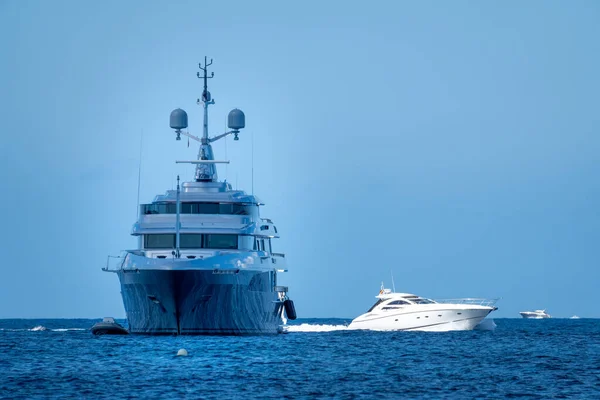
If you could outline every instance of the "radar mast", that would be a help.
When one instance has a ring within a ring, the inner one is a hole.
[[[208,74],[208,68],[213,62],[212,58],[209,63],[207,61],[207,57],[205,56],[204,68],[201,63],[198,64],[203,73],[202,77],[199,71],[196,77],[203,79],[204,88],[203,86],[202,98],[197,100],[198,105],[202,102],[204,111],[203,126],[203,133],[201,141],[201,144],[198,155],[198,160],[201,161],[215,160],[208,136],[208,106],[216,103],[212,98],[207,86],[207,81],[215,76],[213,71],[209,77]],[[195,181],[217,181],[217,175],[216,166],[212,163],[198,163],[196,169]]]
[[[228,161],[215,161],[211,145],[211,143],[225,137],[230,134],[234,134],[234,140],[238,140],[239,130],[245,127],[245,116],[243,112],[237,108],[230,111],[228,115],[228,127],[232,130],[211,138],[208,137],[208,106],[216,103],[208,90],[207,80],[214,77],[214,72],[208,73],[208,67],[213,64],[213,60],[208,61],[206,56],[204,66],[199,62],[199,68],[203,73],[198,72],[197,77],[203,80],[203,90],[201,99],[197,99],[197,104],[202,103],[204,111],[203,128],[203,133],[201,138],[182,131],[182,129],[187,128],[187,115],[184,110],[178,109],[174,110],[171,114],[170,126],[174,129],[177,135],[175,140],[180,140],[180,135],[184,135],[201,143],[197,160],[193,161],[177,161],[177,163],[187,163],[196,164],[195,182],[214,182],[218,181],[216,167],[216,163],[228,163]]]

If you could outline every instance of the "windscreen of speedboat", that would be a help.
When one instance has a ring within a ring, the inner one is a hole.
[[[378,300],[367,312],[367,313],[370,312],[377,306],[382,302],[383,302],[383,299],[378,299]]]
[[[414,298],[416,299],[411,299],[412,302],[416,304],[434,304],[436,303],[432,300],[423,298]]]
[[[386,304],[385,307],[382,307],[382,310],[398,310],[403,308],[403,306],[409,306],[412,304],[408,301],[404,300],[395,300]]]
[[[390,305],[410,305],[411,303],[409,301],[403,300],[394,300],[387,304]]]

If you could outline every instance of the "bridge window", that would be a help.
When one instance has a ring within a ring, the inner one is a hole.
[[[180,206],[180,213],[183,214],[198,214],[198,205],[194,203],[181,203]],[[143,205],[146,206],[154,206],[152,205]]]
[[[220,214],[220,210],[219,203],[197,203],[198,211],[199,214]]]
[[[249,215],[250,213],[250,207],[245,205],[240,204],[226,203],[222,203],[220,204],[219,205],[219,212],[220,214],[243,215]]]
[[[238,235],[232,234],[180,234],[180,248],[185,249],[197,249],[201,248],[210,249],[238,249]],[[144,236],[144,249],[174,249],[176,246],[176,241],[175,234],[149,234]]]
[[[180,237],[180,248],[184,249],[195,248],[202,248],[202,234],[181,234]]]
[[[180,214],[214,214],[237,215],[248,215],[251,213],[250,206],[244,204],[228,203],[189,202],[182,202],[180,205]],[[159,203],[145,204],[140,205],[140,211],[142,215],[157,214],[176,214],[176,203],[172,202]]]

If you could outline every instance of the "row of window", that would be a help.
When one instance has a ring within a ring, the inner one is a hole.
[[[180,234],[180,249],[202,248],[211,249],[238,249],[238,235],[232,234]],[[144,235],[144,248],[149,249],[172,249],[176,247],[176,234],[152,234],[150,235]]]
[[[241,204],[229,203],[218,203],[196,202],[187,202],[183,203],[180,203],[180,214],[217,214],[240,215],[250,215],[250,206]],[[154,203],[150,204],[144,204],[140,205],[140,211],[142,215],[153,214],[176,214],[176,203]]]
[[[238,235],[232,234],[180,234],[180,249],[197,249],[201,248],[210,249],[238,249]],[[148,234],[144,236],[144,249],[174,249],[176,246],[176,234]],[[271,244],[271,240],[262,238],[260,239],[254,238],[253,250],[272,252]]]
[[[420,298],[416,296],[411,296],[406,298],[413,302],[411,303],[418,304],[435,304],[435,302],[431,300],[423,298]],[[394,306],[411,305],[410,301],[400,300],[395,300],[387,304],[390,306]],[[379,299],[367,312],[371,312],[373,309],[384,301],[383,299]],[[397,307],[383,307],[382,310],[390,309],[394,309]]]

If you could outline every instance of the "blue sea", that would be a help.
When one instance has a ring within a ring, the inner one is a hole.
[[[286,335],[241,337],[199,337],[93,336],[88,329],[99,320],[66,319],[20,320],[0,320],[0,398],[20,399],[43,398],[113,398],[300,399],[328,398],[345,399],[422,399],[549,398],[600,399],[600,319],[551,319],[545,320],[497,319],[482,330],[441,333],[347,331],[348,319],[307,319],[294,321]],[[175,356],[182,347],[188,351],[188,357]]]

